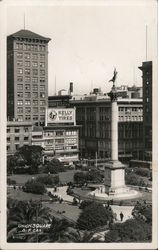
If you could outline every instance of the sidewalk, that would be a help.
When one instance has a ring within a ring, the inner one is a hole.
[[[111,207],[113,211],[113,212],[117,214],[117,221],[120,222],[121,222],[120,218],[120,214],[122,211],[123,215],[124,215],[122,223],[123,222],[124,222],[128,219],[129,219],[133,217],[132,214],[131,214],[134,207],[135,206],[123,206],[111,205]]]

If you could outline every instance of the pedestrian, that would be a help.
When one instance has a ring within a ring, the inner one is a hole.
[[[123,220],[123,218],[124,216],[122,212],[120,214],[121,223]]]

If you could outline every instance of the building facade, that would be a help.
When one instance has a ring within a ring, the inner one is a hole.
[[[21,30],[7,37],[7,114],[8,120],[25,121],[27,122],[30,121],[34,123],[44,123],[45,117],[45,109],[48,104],[48,43],[50,39],[37,34],[32,32],[28,30]]]
[[[143,92],[143,138],[144,156],[144,160],[151,161],[152,159],[152,61],[146,61],[148,62],[143,62],[141,67],[138,68],[142,71]]]
[[[14,122],[9,121],[11,122],[7,122],[7,154],[9,155],[13,155],[16,151],[17,150],[21,147],[25,145],[31,145],[32,141],[32,123],[30,122],[18,122],[12,121]]]
[[[97,153],[97,158],[109,158],[111,155],[111,106],[110,99],[108,98],[97,99],[97,95],[96,97],[86,98],[83,100],[72,100],[71,105],[76,107],[76,124],[81,125],[80,132],[80,154],[81,158],[95,158]],[[119,118],[118,129],[118,143],[119,159],[123,161],[134,158],[135,159],[142,159],[143,147],[142,142],[143,136],[142,132],[143,120],[143,116],[142,99],[130,99],[118,99]]]
[[[76,112],[75,108],[65,108],[59,107],[61,108],[49,108],[46,112],[47,121],[45,122],[46,126],[42,127],[34,127],[34,129],[32,135],[32,145],[39,145],[43,147],[44,149],[44,154],[47,159],[50,160],[55,157],[56,158],[65,163],[71,164],[79,160],[79,126],[76,126],[76,122],[75,113]]]

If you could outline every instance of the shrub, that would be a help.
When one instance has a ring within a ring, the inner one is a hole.
[[[148,224],[140,220],[134,219],[129,219],[123,223],[119,223],[113,224],[111,228],[105,235],[105,242],[150,242],[152,238],[152,230],[151,225]]]
[[[23,187],[23,191],[25,192],[37,194],[44,194],[46,191],[44,184],[39,182],[35,180],[30,180],[32,181],[27,181]]]
[[[47,185],[53,186],[58,184],[59,182],[59,176],[57,175],[55,176],[40,176],[42,177],[39,176],[36,180],[36,181],[44,184]]]
[[[125,177],[125,181],[127,185],[142,186],[147,186],[148,184],[148,182],[143,180],[143,177],[141,177],[137,175],[134,173],[127,173]]]
[[[50,172],[52,174],[57,174],[57,173],[66,171],[66,167],[57,159],[53,159],[52,161],[46,163],[46,165],[44,167],[43,171],[44,173],[48,173]]]
[[[9,178],[7,178],[7,185],[15,185],[16,183],[16,181]]]
[[[146,168],[135,168],[134,171],[135,173],[141,176],[150,177],[150,170]]]
[[[150,204],[146,204],[145,200],[144,202],[137,202],[137,203],[134,208],[132,212],[132,215],[137,219],[144,219],[145,217],[145,221],[148,223],[152,223],[152,206]]]
[[[80,215],[77,221],[78,228],[82,230],[91,230],[97,228],[97,227],[107,225],[107,223],[111,221],[113,218],[113,214],[111,208],[110,209],[106,207],[105,208],[102,204],[95,202],[93,202],[93,203],[86,207],[84,209]]]
[[[85,200],[83,201],[82,201],[79,208],[81,209],[85,209],[85,208],[93,203],[93,201],[89,200]]]

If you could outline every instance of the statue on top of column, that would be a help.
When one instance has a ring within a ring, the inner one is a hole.
[[[108,94],[112,102],[115,101],[117,101],[117,90],[115,85],[116,79],[118,72],[117,73],[116,68],[114,68],[114,71],[113,76],[111,80],[109,80],[109,82],[113,82],[113,85],[111,90],[109,94],[108,92]]]
[[[118,72],[117,73],[116,68],[114,68],[113,78],[110,80],[109,81],[109,82],[113,82],[113,86],[115,86],[115,83]]]

